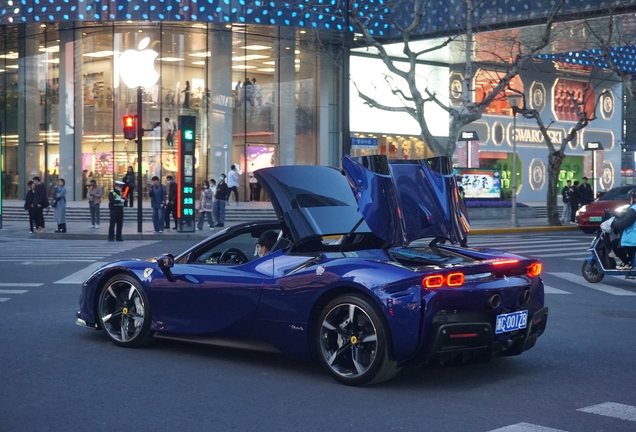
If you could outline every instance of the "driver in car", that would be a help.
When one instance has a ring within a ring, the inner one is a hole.
[[[259,255],[257,256],[262,257],[268,253],[274,245],[278,239],[278,233],[273,230],[268,230],[260,236],[256,245],[255,252],[254,256]]]

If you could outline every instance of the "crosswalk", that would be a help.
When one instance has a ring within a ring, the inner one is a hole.
[[[44,284],[41,283],[0,283],[0,303],[8,301],[12,297],[5,297],[5,295],[20,295],[28,292],[28,290],[20,289],[3,289],[6,288],[15,288],[34,287],[38,287]]]
[[[528,236],[524,237],[517,236],[481,236],[469,237],[469,247],[485,247],[504,250],[504,251],[534,258],[548,258],[565,257],[580,261],[583,258],[591,254],[587,251],[593,238],[592,236],[581,236],[581,234],[569,237],[564,236],[557,238],[547,235]]]
[[[134,241],[122,242],[63,240],[25,239],[0,238],[0,262],[7,262],[29,264],[36,262],[79,262],[92,263],[110,256],[155,243],[157,241]]]
[[[636,407],[619,403],[611,402],[607,402],[578,409],[575,412],[596,415],[618,419],[627,422],[636,422]],[[562,429],[552,428],[548,426],[522,422],[491,430],[488,432],[569,432]],[[624,430],[636,430],[636,425],[626,424]]]
[[[565,295],[572,294],[572,292],[557,286],[561,283],[566,282],[568,286],[589,289],[614,296],[636,297],[636,285],[621,288],[612,286],[611,283],[618,281],[626,282],[625,277],[606,277],[603,282],[608,283],[589,283],[581,276],[580,269],[584,258],[590,256],[588,249],[594,236],[577,234],[569,236],[561,236],[557,237],[546,234],[530,234],[523,236],[515,235],[469,236],[469,247],[494,249],[542,260],[544,263],[549,262],[549,258],[564,258],[569,261],[576,261],[581,265],[568,265],[566,271],[547,271],[545,265],[543,276],[550,281],[545,283],[545,293],[549,295]]]

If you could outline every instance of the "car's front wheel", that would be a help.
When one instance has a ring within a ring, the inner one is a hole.
[[[151,322],[150,308],[147,296],[138,281],[130,276],[121,274],[113,277],[105,284],[100,294],[98,306],[98,317],[101,328],[105,330],[111,341],[120,346],[127,347],[137,347],[148,341],[151,336],[150,326]]]
[[[601,281],[604,277],[604,273],[602,273],[595,260],[585,261],[582,267],[582,274],[585,279],[589,282],[593,283],[597,283]]]
[[[338,381],[346,385],[359,386],[378,383],[389,379],[399,371],[399,364],[393,360],[390,352],[389,333],[379,311],[364,296],[354,295],[345,295],[332,300],[321,312],[316,330],[316,351],[323,367]]]

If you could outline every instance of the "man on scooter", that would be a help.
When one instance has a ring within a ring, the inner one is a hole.
[[[612,230],[618,230],[622,232],[620,240],[621,248],[614,249],[614,244],[612,248],[618,257],[622,260],[624,264],[623,268],[629,267],[633,267],[633,256],[636,249],[636,188],[629,190],[628,194],[630,198],[630,206],[621,218],[616,217],[611,226]]]

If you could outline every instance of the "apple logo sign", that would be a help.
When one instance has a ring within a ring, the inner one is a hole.
[[[149,49],[144,49],[150,44],[150,37],[143,38],[138,46],[138,50],[126,50],[120,55],[118,63],[119,75],[128,88],[132,88],[143,87],[147,89],[152,88],[158,81],[161,75],[154,69],[154,62],[158,55],[156,51]]]

